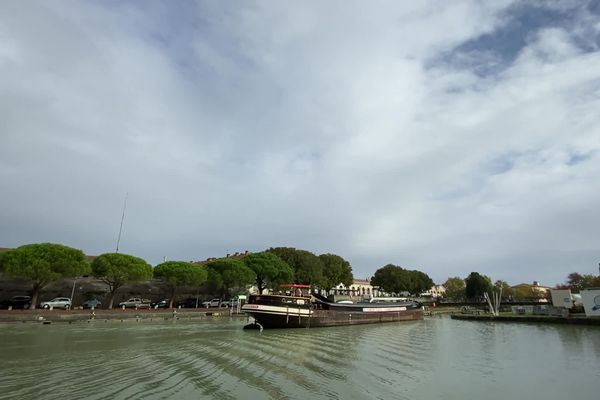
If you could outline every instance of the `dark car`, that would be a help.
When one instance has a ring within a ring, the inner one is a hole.
[[[102,303],[97,299],[93,298],[94,299],[89,299],[85,301],[84,301],[82,305],[84,309],[89,309],[93,308],[96,309],[101,307]]]
[[[185,308],[195,308],[202,307],[202,304],[200,300],[196,298],[187,298],[177,302],[176,306],[178,307]]]
[[[151,303],[151,308],[169,308],[170,300],[168,299],[163,299],[156,302]]]
[[[8,300],[2,302],[1,307],[6,309],[10,307],[13,309],[29,309],[31,306],[31,296],[18,295],[12,297]]]

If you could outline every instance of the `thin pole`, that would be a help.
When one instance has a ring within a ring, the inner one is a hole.
[[[128,192],[127,192],[125,197],[122,215],[118,237],[116,249],[116,253],[118,253],[122,230],[125,213],[126,209],[126,205],[128,196]]]
[[[72,289],[71,298],[70,296],[71,309],[73,306],[73,300],[75,288],[78,277],[75,277]]]

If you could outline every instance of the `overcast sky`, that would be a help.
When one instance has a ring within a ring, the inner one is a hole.
[[[0,247],[14,247],[33,242],[60,242],[94,255],[115,250],[124,200],[128,194],[120,251],[142,257],[154,265],[163,260],[197,260],[244,250],[259,251],[272,246],[290,246],[318,253],[333,252],[350,260],[356,277],[366,278],[387,262],[426,272],[437,282],[476,271],[513,284],[536,280],[553,287],[573,271],[597,275],[600,258],[600,1],[551,1],[185,1],[0,1]]]

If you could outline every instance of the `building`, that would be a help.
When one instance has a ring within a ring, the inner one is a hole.
[[[422,297],[431,297],[433,298],[444,297],[446,290],[444,286],[442,285],[434,285],[428,290],[422,293],[421,294]]]
[[[351,297],[357,297],[359,296],[368,298],[383,295],[383,292],[380,292],[378,287],[371,285],[370,279],[354,279],[352,284],[348,287],[340,283],[333,290],[333,294],[340,295],[348,295]]]

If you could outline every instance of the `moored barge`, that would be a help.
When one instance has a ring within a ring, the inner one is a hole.
[[[242,311],[253,317],[255,322],[249,327],[272,328],[296,328],[323,327],[417,320],[423,319],[423,308],[419,303],[400,299],[394,301],[368,302],[334,302],[315,293],[308,294],[301,290],[309,288],[305,285],[286,285],[284,286],[293,289],[293,295],[277,295],[273,294],[265,295],[251,295],[247,303],[242,306]]]

